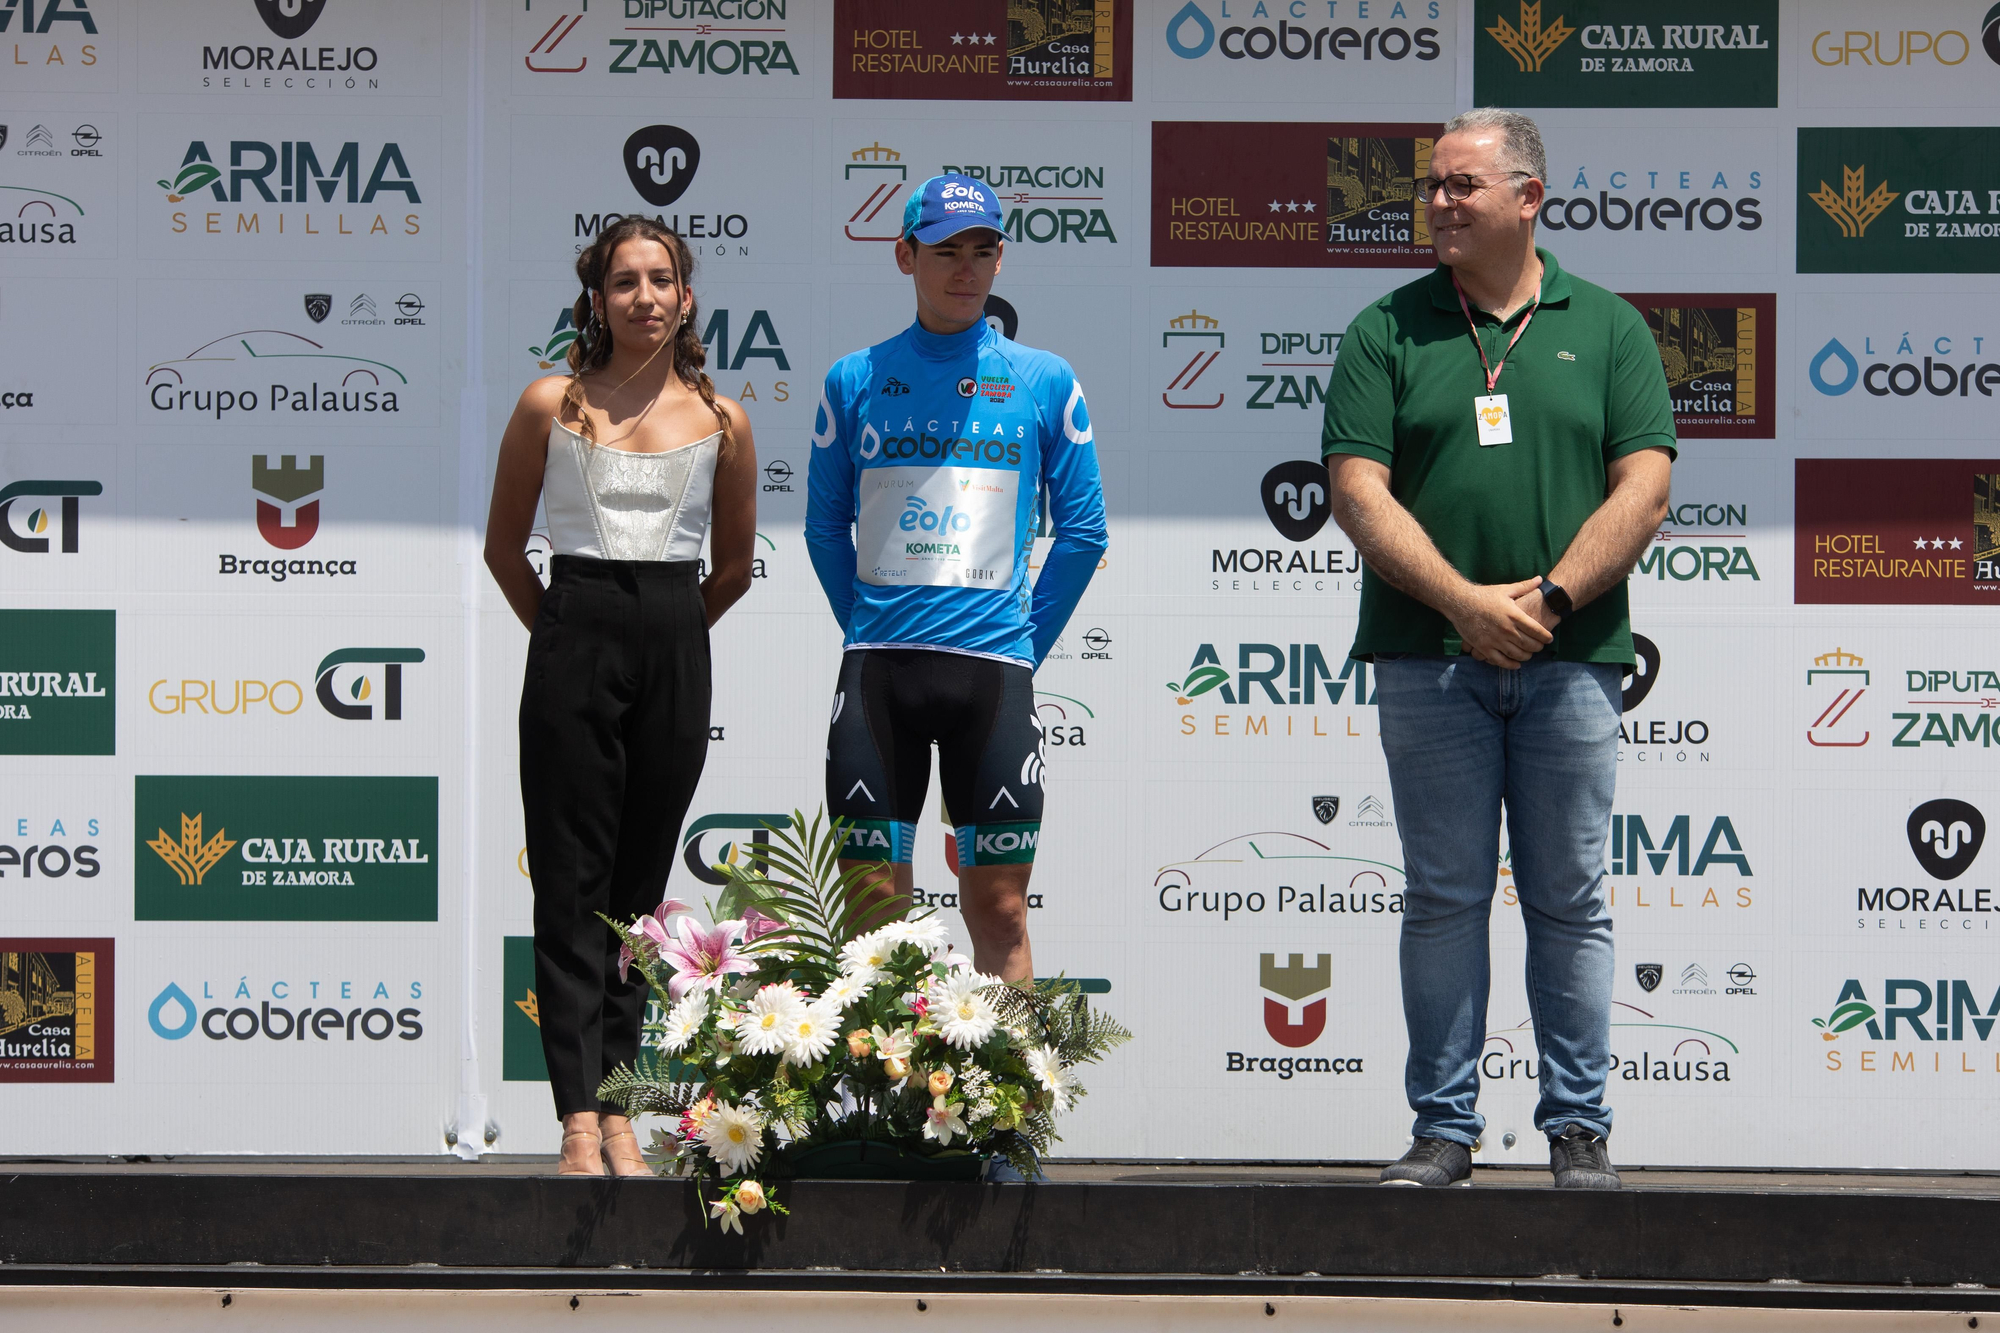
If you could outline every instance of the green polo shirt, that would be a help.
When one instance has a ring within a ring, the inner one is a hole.
[[[1473,305],[1470,328],[1445,265],[1362,310],[1346,330],[1327,393],[1322,453],[1361,455],[1391,468],[1390,493],[1415,516],[1449,563],[1475,584],[1510,583],[1550,571],[1607,494],[1607,463],[1645,448],[1675,449],[1674,420],[1660,353],[1639,311],[1616,294],[1564,272],[1550,253],[1537,249],[1544,266],[1540,305],[1510,355],[1506,346],[1530,308],[1525,307],[1504,323]],[[1358,632],[1350,655],[1366,660],[1379,652],[1457,655],[1462,643],[1445,615],[1389,585],[1371,568],[1364,571]],[[1627,585],[1622,580],[1557,626],[1550,650],[1560,660],[1632,664]],[[1476,327],[1489,364],[1507,360],[1493,391],[1508,395],[1513,443],[1480,446],[1472,401],[1488,389],[1471,328]]]

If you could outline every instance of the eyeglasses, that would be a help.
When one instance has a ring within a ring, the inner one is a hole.
[[[1463,200],[1497,182],[1493,180],[1483,184],[1474,175],[1467,173],[1455,173],[1444,177],[1425,177],[1416,182],[1419,199],[1428,202],[1441,188],[1453,202]],[[1500,178],[1508,178],[1522,176],[1533,177],[1533,172],[1516,170],[1506,172],[1482,173]]]

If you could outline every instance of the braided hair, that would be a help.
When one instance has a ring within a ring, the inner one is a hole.
[[[672,372],[699,395],[718,420],[724,452],[732,446],[729,418],[718,403],[712,381],[705,372],[706,350],[697,326],[698,313],[690,285],[694,260],[685,241],[676,232],[645,216],[627,215],[603,229],[592,243],[579,254],[574,268],[583,289],[572,308],[572,320],[578,332],[566,355],[571,374],[560,410],[575,413],[581,425],[580,435],[595,444],[594,424],[582,410],[584,399],[582,376],[603,369],[614,353],[611,331],[598,317],[591,302],[594,293],[602,301],[605,278],[617,247],[630,239],[656,240],[671,253],[681,291],[683,320],[671,334]]]

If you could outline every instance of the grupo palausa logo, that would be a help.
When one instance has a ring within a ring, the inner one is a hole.
[[[1284,968],[1277,965],[1275,953],[1260,954],[1260,987],[1271,994],[1264,997],[1263,1014],[1266,1031],[1280,1045],[1295,1049],[1311,1045],[1324,1033],[1327,1019],[1327,1002],[1325,998],[1312,999],[1331,988],[1331,959],[1329,954],[1318,954],[1315,965],[1308,967],[1302,954],[1291,953]],[[1299,1006],[1297,1023],[1292,1020],[1292,1006]]]
[[[324,11],[327,0],[255,0],[257,13],[267,27],[275,36],[288,41],[297,39],[309,32]]]
[[[245,329],[208,341],[182,357],[149,366],[144,382],[147,404],[155,411],[206,416],[219,422],[232,420],[237,414],[286,412],[296,416],[398,414],[403,410],[400,390],[410,382],[399,368],[380,360],[335,352],[313,339],[280,330]],[[271,383],[271,376],[285,374],[289,383]]]
[[[1968,802],[1952,798],[1937,798],[1917,806],[1907,818],[1906,831],[1912,852],[1926,873],[1939,880],[1955,880],[1971,867],[1983,844],[1986,825],[1982,812]]]
[[[644,127],[632,133],[624,143],[622,154],[626,172],[634,188],[648,203],[658,207],[668,206],[680,199],[691,185],[699,167],[701,152],[698,141],[687,131],[674,125],[657,124]]]

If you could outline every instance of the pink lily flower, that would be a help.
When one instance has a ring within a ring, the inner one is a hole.
[[[752,973],[758,965],[752,958],[736,949],[735,945],[744,935],[746,923],[740,919],[716,923],[712,928],[704,929],[690,916],[683,915],[676,923],[678,938],[663,942],[660,957],[676,969],[668,987],[671,998],[678,1001],[689,989],[697,987],[720,991],[726,973]]]
[[[763,914],[753,908],[747,908],[744,915],[745,930],[744,935],[744,942],[749,945],[768,933],[786,928],[783,922]]]
[[[632,938],[641,941],[640,948],[648,958],[656,957],[672,938],[663,922],[673,914],[689,912],[688,905],[676,898],[669,897],[662,902],[653,914],[640,916],[629,931]],[[625,981],[630,963],[640,955],[628,940],[621,940],[618,963],[620,980]]]

